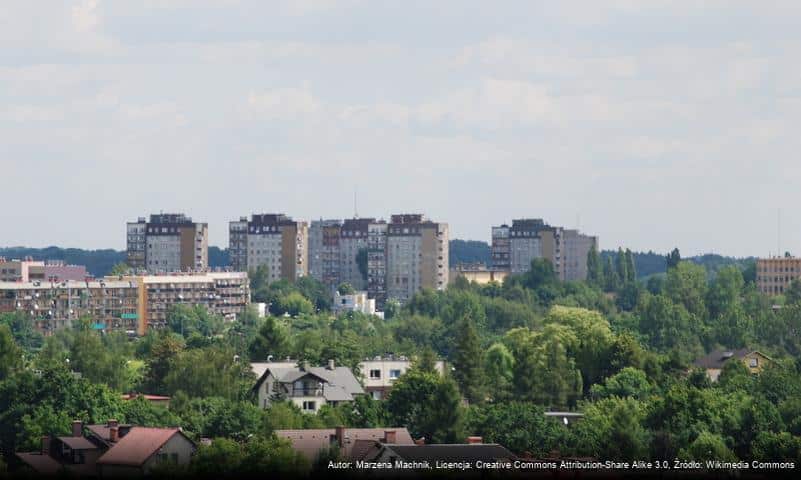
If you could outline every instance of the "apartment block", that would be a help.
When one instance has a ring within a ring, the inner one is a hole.
[[[340,235],[343,221],[336,219],[321,220],[311,222],[309,229],[309,275],[328,286],[332,291],[340,284]]]
[[[430,221],[420,214],[401,214],[392,216],[387,231],[387,297],[396,299],[402,302],[409,300],[415,293],[423,288],[441,290],[447,287],[449,270],[448,261],[448,224]]]
[[[253,214],[249,221],[246,216],[229,224],[229,252],[231,252],[231,266],[238,271],[250,271],[262,266],[267,266],[269,281],[284,279],[293,281],[308,274],[308,252],[309,228],[306,222],[295,221],[283,214]]]
[[[505,270],[513,274],[521,274],[530,270],[532,259],[545,258],[551,262],[559,279],[565,281],[587,279],[587,255],[593,245],[598,249],[598,237],[581,234],[579,231],[548,225],[542,219],[514,219],[511,226],[505,225],[492,227],[492,270],[497,271]]]
[[[589,253],[593,246],[598,249],[598,237],[585,235],[576,230],[564,229],[562,233],[563,246],[562,253],[562,269],[559,273],[562,279],[568,281],[587,280],[587,258]]]
[[[756,270],[757,289],[762,293],[768,295],[779,295],[784,293],[789,288],[791,281],[801,278],[801,258],[793,257],[775,257],[771,258],[763,258],[757,259]]]
[[[120,331],[132,334],[144,335],[148,328],[162,328],[166,326],[166,313],[173,304],[204,305],[210,312],[231,320],[243,313],[250,300],[248,276],[242,272],[208,272],[120,277],[110,277],[98,280],[50,282],[41,281],[19,282],[0,282],[0,312],[20,312],[30,315],[36,329],[48,336],[56,330],[73,326],[75,321],[83,317],[91,318],[93,329],[105,331]]]
[[[183,214],[151,214],[148,221],[142,216],[135,222],[128,222],[127,227],[127,264],[136,270],[144,270],[152,272],[202,271],[208,269],[208,225],[204,223],[196,223]]]
[[[24,282],[0,282],[0,312],[20,312],[30,316],[36,329],[47,336],[59,329],[71,327],[77,320],[83,317],[91,318],[93,328],[100,330],[110,330],[134,333],[140,330],[138,312],[140,305],[139,288],[135,282],[127,280],[102,280],[50,282],[38,281]]]
[[[244,312],[250,302],[250,292],[248,275],[244,272],[206,272],[204,273],[177,273],[166,275],[151,275],[128,277],[122,277],[136,286],[139,300],[137,315],[139,322],[138,334],[143,336],[148,328],[165,328],[167,324],[167,313],[173,305],[203,306],[211,313],[232,321]]]
[[[43,280],[43,277],[37,278],[36,272],[37,268],[44,268],[44,261],[34,261],[30,256],[23,259],[7,259],[0,256],[0,282],[28,282],[32,279],[37,280]]]
[[[368,227],[368,239],[367,243],[368,253],[367,264],[368,272],[367,287],[368,297],[376,300],[376,309],[382,310],[387,298],[387,292],[386,288],[387,280],[387,240],[388,224],[382,220],[371,223]]]

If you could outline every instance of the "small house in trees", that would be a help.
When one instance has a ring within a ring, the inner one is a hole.
[[[716,350],[703,357],[696,359],[694,365],[705,370],[711,381],[717,381],[727,361],[734,360],[741,361],[751,374],[758,374],[764,369],[766,365],[773,362],[770,358],[758,351],[742,348],[742,349],[731,351]]]
[[[258,398],[258,404],[265,409],[274,401],[288,400],[299,407],[304,413],[315,413],[324,405],[336,405],[340,403],[353,401],[355,396],[364,395],[365,391],[349,367],[336,366],[332,359],[326,367],[311,367],[306,363],[289,360],[284,362],[252,363],[251,368],[258,378],[254,388]]]

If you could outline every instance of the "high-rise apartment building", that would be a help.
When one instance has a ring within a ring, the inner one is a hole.
[[[585,235],[574,229],[564,229],[562,233],[563,246],[562,251],[562,270],[559,272],[562,279],[568,281],[587,280],[587,258],[589,253],[593,246],[598,250],[598,237]]]
[[[148,221],[142,216],[136,222],[128,222],[127,227],[127,264],[137,270],[145,270],[153,272],[200,271],[208,269],[208,225],[204,223],[197,223],[183,214],[153,214]]]
[[[308,244],[309,228],[306,222],[295,221],[283,214],[253,214],[249,220],[242,216],[239,221],[229,222],[229,248],[232,268],[237,271],[249,271],[261,266],[267,266],[269,281],[275,281],[281,279],[294,280],[308,274]]]
[[[784,293],[789,288],[791,281],[801,278],[801,258],[791,257],[774,257],[772,258],[763,258],[757,259],[756,266],[756,278],[757,288],[761,293],[769,295],[779,295]]]
[[[387,239],[388,225],[383,219],[372,223],[368,226],[367,257],[368,278],[367,285],[368,297],[376,300],[377,308],[382,310],[387,298],[386,284],[387,280]]]
[[[392,215],[387,231],[386,268],[387,298],[393,298],[404,302],[422,288],[441,290],[447,287],[449,270],[448,259],[448,224],[438,223],[426,219],[421,214]]]
[[[332,290],[340,283],[340,249],[339,244],[342,221],[337,219],[320,220],[311,221],[309,229],[309,275],[325,284]]]
[[[530,270],[532,259],[544,258],[550,261],[559,280],[585,280],[587,275],[587,254],[593,245],[598,248],[598,237],[584,235],[577,230],[571,230],[548,225],[541,219],[518,219],[513,221],[511,227],[504,225],[492,227],[492,269],[499,271],[505,270],[513,274],[521,274]]]

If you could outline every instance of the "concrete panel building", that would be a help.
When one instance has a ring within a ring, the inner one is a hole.
[[[369,298],[375,299],[377,309],[382,310],[386,300],[387,250],[387,239],[388,225],[384,220],[379,220],[368,225],[367,260],[368,275],[367,284],[367,290]]]
[[[367,286],[367,279],[362,274],[358,264],[358,257],[361,250],[367,251],[368,245],[369,226],[377,221],[373,218],[354,218],[345,220],[340,231],[339,247],[340,249],[340,281],[351,284],[356,290],[365,290]]]
[[[309,231],[309,275],[328,286],[332,291],[340,282],[340,254],[339,241],[342,221],[338,219],[321,219],[310,222]]]
[[[757,289],[762,293],[768,295],[781,295],[788,289],[792,281],[801,278],[801,258],[791,257],[774,257],[772,258],[763,258],[757,259],[756,270]]]
[[[269,281],[284,279],[293,281],[308,274],[308,242],[309,228],[306,222],[295,221],[283,214],[253,214],[249,220],[245,217],[229,223],[229,247],[232,268],[237,271],[250,271],[262,266],[267,266]]]
[[[387,290],[387,298],[393,298],[403,302],[409,300],[415,293],[423,288],[441,290],[447,287],[449,270],[448,261],[448,224],[438,223],[426,219],[420,214],[401,214],[392,216],[387,231],[387,264],[386,268]]]
[[[568,281],[587,280],[587,258],[589,253],[593,246],[598,250],[598,237],[585,235],[576,230],[565,229],[562,233],[563,245],[562,271],[560,272],[560,278]]]
[[[143,217],[127,224],[127,264],[136,270],[145,270],[152,272],[201,271],[208,269],[208,225],[204,223],[197,223],[183,214],[154,214],[147,220]]]

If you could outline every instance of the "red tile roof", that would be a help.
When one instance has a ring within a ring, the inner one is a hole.
[[[80,450],[97,449],[98,447],[84,437],[57,437],[59,440],[74,450]]]
[[[332,447],[332,437],[336,435],[336,429],[326,429],[280,430],[275,431],[276,437],[290,440],[294,449],[311,460],[315,460],[321,452]],[[358,440],[383,441],[387,431],[395,432],[396,437],[395,444],[403,444],[410,445],[414,443],[406,428],[379,428],[375,429],[365,428],[346,428],[344,432],[343,447],[345,456],[349,457],[352,449]]]
[[[183,435],[179,428],[156,428],[134,427],[102,456],[97,461],[98,464],[107,464],[137,466],[141,466],[163,446],[168,441],[176,434]]]
[[[61,464],[48,455],[45,455],[39,452],[19,452],[15,455],[27,465],[31,467],[36,472],[44,474],[53,474],[59,472],[62,468]]]

